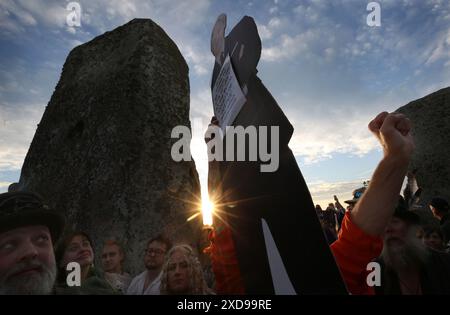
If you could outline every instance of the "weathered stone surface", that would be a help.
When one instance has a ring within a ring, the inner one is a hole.
[[[418,184],[423,190],[421,198],[421,204],[425,206],[433,196],[438,195],[444,196],[450,200],[450,91],[450,87],[447,87],[422,98],[411,102],[396,111],[406,114],[412,120],[414,127],[413,133],[415,138],[416,148],[410,167],[411,170],[418,169],[416,177]],[[426,219],[431,219],[431,214],[428,208],[424,207],[421,211],[421,215]]]
[[[171,147],[175,140],[171,138],[172,127],[179,125],[190,126],[189,115],[189,85],[187,64],[174,43],[158,25],[147,19],[136,19],[73,49],[67,59],[59,82],[41,120],[24,163],[19,184],[20,189],[26,189],[40,193],[49,204],[65,214],[70,228],[88,232],[94,241],[97,256],[104,240],[111,237],[121,240],[125,245],[128,257],[127,265],[130,272],[135,273],[143,269],[142,256],[147,239],[163,232],[176,241],[187,240],[195,245],[201,231],[199,219],[186,224],[186,219],[198,209],[192,203],[199,197],[200,189],[194,162],[175,163],[171,157]]]

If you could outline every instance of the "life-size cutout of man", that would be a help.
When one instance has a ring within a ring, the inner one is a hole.
[[[257,76],[257,66],[261,53],[261,43],[255,22],[251,17],[245,16],[226,37],[220,38],[225,32],[226,18],[223,14],[218,20],[213,32],[211,49],[216,58],[212,80],[212,90],[225,60],[229,56],[240,87],[245,95],[246,101],[233,123],[232,126],[257,126],[278,127],[279,133],[278,143],[279,165],[275,172],[261,172],[261,166],[265,163],[258,157],[258,161],[225,161],[217,162],[217,172],[211,172],[209,182],[218,184],[222,187],[219,195],[213,196],[218,204],[227,205],[220,208],[226,215],[233,240],[240,272],[245,290],[247,294],[346,293],[340,274],[322,232],[309,191],[288,144],[293,132],[292,126],[270,93]],[[273,141],[270,134],[266,146],[271,149]],[[224,143],[229,135],[225,134]],[[250,156],[247,148],[246,157]],[[321,281],[316,280],[320,274]],[[222,127],[220,117],[218,123]],[[295,244],[295,251],[291,244]]]

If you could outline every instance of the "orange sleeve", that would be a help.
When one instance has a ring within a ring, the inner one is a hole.
[[[358,227],[351,221],[350,214],[347,212],[343,220],[340,232],[337,240],[330,246],[349,293],[356,295],[374,295],[374,289],[366,284],[366,278],[368,273],[366,269],[368,263],[372,261],[380,255],[383,244],[381,237],[372,236],[367,234]]]
[[[232,237],[232,233],[230,228],[223,225],[220,225],[212,234],[210,238],[211,241],[211,245],[208,249],[210,256],[216,283],[216,287],[215,288],[218,295],[239,295],[246,294],[241,276],[239,265],[235,250],[234,241]]]

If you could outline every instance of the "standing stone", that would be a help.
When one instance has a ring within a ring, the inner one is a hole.
[[[188,66],[175,44],[159,26],[149,19],[135,19],[130,22],[73,49],[68,56],[59,81],[38,127],[22,169],[19,188],[40,193],[47,202],[65,215],[69,228],[86,231],[93,240],[98,258],[103,242],[109,238],[119,239],[125,245],[127,260],[126,269],[135,274],[143,269],[143,253],[148,239],[162,233],[175,241],[186,241],[196,246],[201,230],[201,220],[194,220],[187,224],[186,219],[198,210],[194,203],[201,193],[194,162],[174,162],[171,156],[171,147],[178,139],[171,139],[172,128],[178,125],[190,127]]]
[[[420,213],[425,220],[430,220],[431,216],[431,212],[426,206],[433,196],[440,195],[445,197],[450,201],[450,87],[447,87],[422,98],[411,102],[397,110],[397,111],[406,115],[413,122],[413,132],[416,148],[410,167],[411,171],[417,169],[416,177],[418,184],[423,190],[421,198],[421,203],[424,207]]]

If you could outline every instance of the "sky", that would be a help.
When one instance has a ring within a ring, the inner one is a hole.
[[[262,42],[262,55],[258,67],[258,75],[277,101],[295,129],[290,145],[311,192],[314,202],[326,206],[336,194],[342,201],[351,198],[351,192],[369,179],[382,155],[380,147],[367,128],[369,121],[382,111],[392,111],[416,99],[450,85],[450,0],[389,0],[377,1],[381,7],[381,26],[367,26],[367,4],[371,1],[361,0],[261,0],[257,1],[225,0],[221,1],[205,0],[77,0],[81,8],[81,26],[69,26],[66,22],[68,1],[62,0],[0,0],[0,192],[7,191],[8,184],[18,181],[21,167],[37,126],[57,83],[66,58],[71,49],[123,24],[134,18],[150,18],[162,27],[178,46],[190,68],[191,100],[190,116],[193,126],[192,151],[202,183],[206,183],[207,173],[206,147],[203,141],[203,134],[213,113],[210,88],[214,58],[210,52],[211,30],[218,15],[225,12],[228,19],[227,33],[246,14],[255,19]]]

